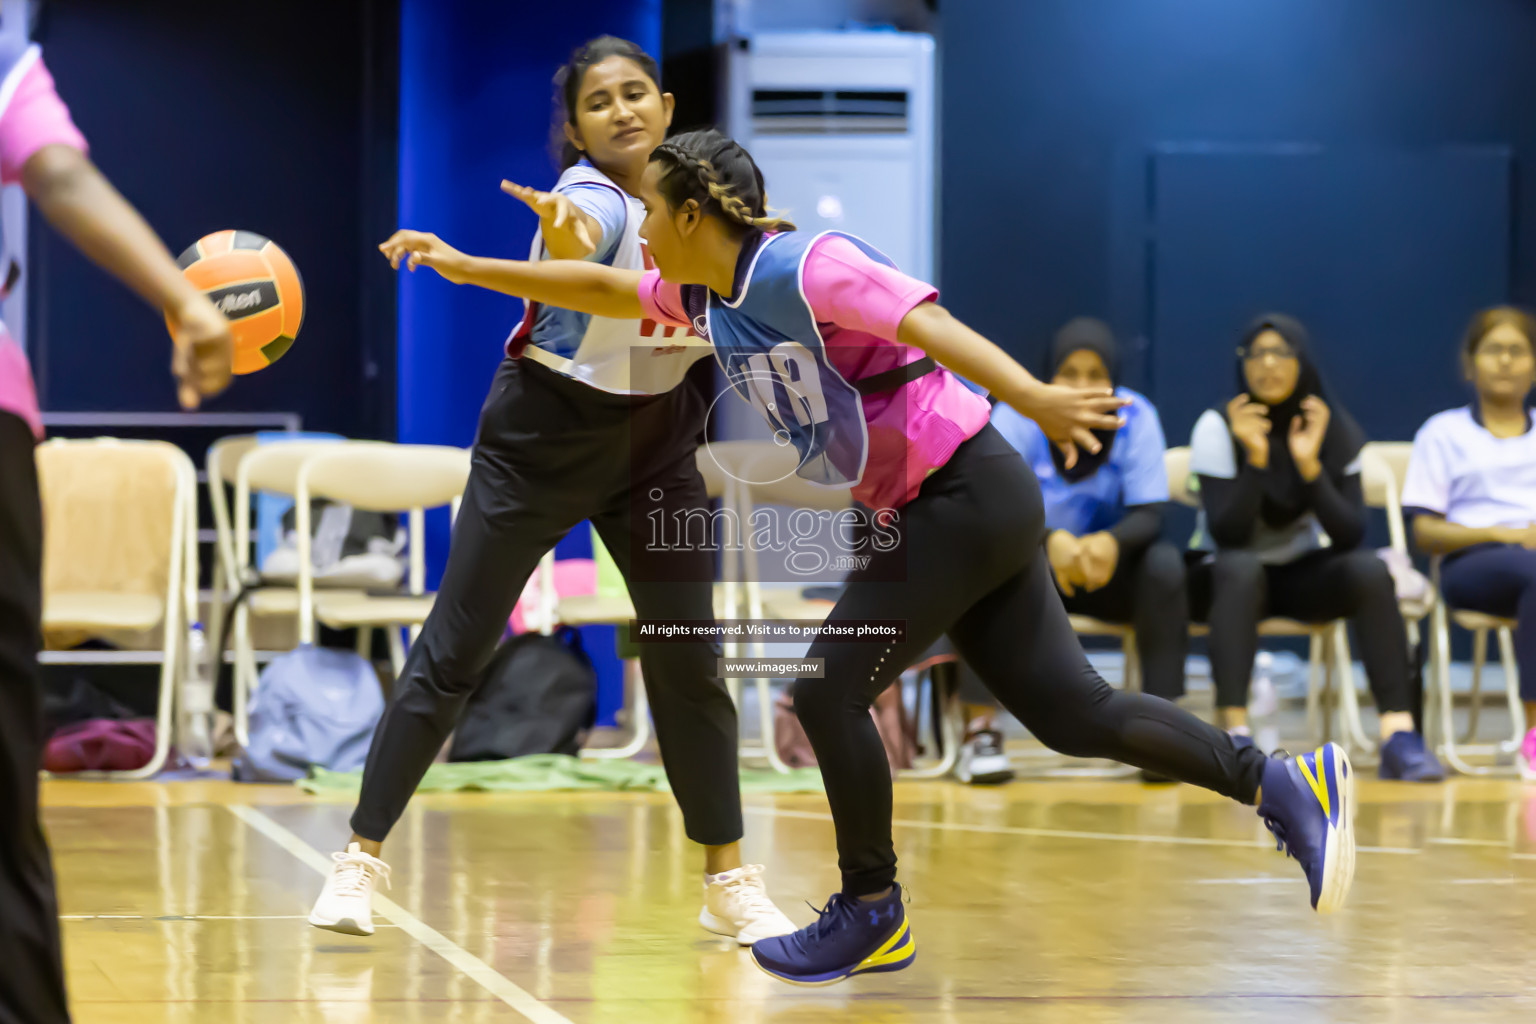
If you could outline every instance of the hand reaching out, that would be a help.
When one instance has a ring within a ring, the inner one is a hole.
[[[565,195],[553,192],[544,192],[503,179],[501,190],[524,203],[539,216],[543,232],[546,236],[555,232],[568,231],[589,254],[596,251],[596,243],[592,238],[587,221],[577,206]]]
[[[1092,430],[1117,430],[1125,421],[1117,413],[1130,402],[1106,388],[1084,388],[1038,383],[1026,394],[1008,403],[1037,423],[1046,437],[1062,449],[1068,469],[1076,464],[1079,448],[1090,453],[1097,453],[1102,446]]]
[[[419,266],[430,267],[451,283],[464,284],[463,270],[466,259],[465,254],[448,245],[434,234],[401,229],[397,231],[384,243],[379,246],[380,250],[390,261],[392,267],[398,270],[403,259],[409,270],[413,271]]]

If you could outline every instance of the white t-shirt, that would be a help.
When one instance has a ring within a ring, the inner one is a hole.
[[[1520,527],[1536,521],[1536,427],[1514,438],[1497,438],[1478,422],[1469,406],[1440,413],[1430,418],[1416,434],[1402,498],[1403,507],[1439,514],[1450,522],[1473,528],[1504,526]]]

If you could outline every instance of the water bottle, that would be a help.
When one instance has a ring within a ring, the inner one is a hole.
[[[212,759],[213,747],[212,743],[214,690],[213,675],[209,664],[206,638],[201,622],[193,626],[188,639],[187,663],[182,686],[180,724],[177,747],[187,766],[199,770],[206,769]]]
[[[1255,717],[1268,717],[1278,710],[1278,697],[1274,683],[1276,660],[1273,654],[1267,651],[1259,651],[1255,656],[1254,673],[1250,703],[1250,713]]]

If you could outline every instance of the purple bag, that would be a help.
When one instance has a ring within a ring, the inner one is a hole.
[[[48,772],[63,773],[89,770],[104,771],[129,771],[144,767],[153,757],[156,746],[156,723],[152,718],[122,720],[94,719],[63,727],[51,737],[45,748],[43,766]]]

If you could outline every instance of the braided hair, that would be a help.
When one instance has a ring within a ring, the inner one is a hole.
[[[795,230],[795,225],[783,217],[769,214],[765,201],[765,191],[762,173],[746,150],[733,140],[713,128],[683,133],[665,141],[652,152],[650,160],[664,165],[657,187],[671,208],[675,209],[693,198],[705,213],[714,213],[742,235],[750,230],[781,231]]]

